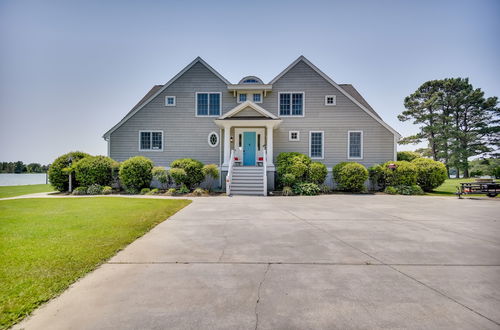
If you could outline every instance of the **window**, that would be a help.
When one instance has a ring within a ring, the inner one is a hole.
[[[219,143],[219,137],[217,133],[215,132],[211,132],[208,136],[208,144],[212,147],[216,147]]]
[[[257,150],[260,151],[261,149],[261,135],[259,134],[257,134]]]
[[[324,151],[324,143],[323,132],[321,131],[311,131],[310,134],[310,157],[312,158],[319,159],[323,159],[324,157],[323,153]]]
[[[325,105],[328,106],[335,106],[336,104],[336,96],[334,95],[329,95],[325,96]]]
[[[280,116],[303,116],[304,100],[304,92],[296,92],[294,93],[279,93],[279,106]]]
[[[289,131],[289,141],[300,141],[300,132],[298,131]]]
[[[349,131],[348,134],[348,158],[351,159],[362,159],[363,157],[363,132],[361,131]]]
[[[196,116],[219,116],[221,111],[221,93],[196,93],[196,110],[197,108]]]
[[[261,103],[262,101],[262,97],[260,93],[254,93],[253,96],[253,102],[257,103]]]
[[[161,131],[140,131],[139,135],[140,137],[139,146],[139,150],[142,151],[162,151],[163,149],[163,132]]]
[[[175,96],[166,96],[165,99],[165,106],[175,106],[176,104],[176,100]]]
[[[245,102],[247,99],[247,94],[239,94],[239,103]]]
[[[238,141],[239,141],[238,147],[241,148],[242,146],[242,134],[240,133],[238,137]]]
[[[247,79],[242,82],[244,83],[258,83],[260,82],[256,79],[250,78],[251,79]]]

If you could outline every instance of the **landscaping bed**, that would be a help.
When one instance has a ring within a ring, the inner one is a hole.
[[[190,201],[178,199],[172,200],[117,198],[96,197],[97,198],[25,199],[0,201],[0,278],[0,329],[6,329],[22,319],[37,307],[60,293],[76,280],[97,267],[133,241],[190,203]]]

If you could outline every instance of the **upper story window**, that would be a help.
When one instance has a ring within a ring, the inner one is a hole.
[[[247,94],[243,93],[242,93],[238,95],[240,96],[239,97],[238,102],[241,103],[245,102],[247,99]]]
[[[323,131],[311,131],[310,134],[310,147],[309,149],[310,157],[314,159],[323,159],[324,157],[324,135]]]
[[[289,141],[300,141],[300,132],[298,131],[289,131]]]
[[[240,80],[239,84],[263,84],[262,80],[259,78],[255,76],[247,76]]]
[[[279,93],[279,112],[280,116],[304,116],[304,92],[288,92],[286,93]]]
[[[140,131],[139,134],[139,150],[142,151],[162,151],[163,149],[163,132],[161,131]]]
[[[176,100],[175,96],[166,96],[165,99],[165,106],[175,106],[176,104]]]
[[[221,110],[221,93],[205,93],[201,92],[196,94],[196,116],[220,116]]]
[[[262,95],[259,93],[254,93],[253,96],[253,102],[257,103],[261,103],[262,101]]]
[[[336,96],[334,95],[329,95],[325,96],[325,105],[328,106],[335,106],[336,104]]]
[[[348,134],[348,158],[351,159],[362,159],[363,155],[363,132],[361,131],[349,131]]]

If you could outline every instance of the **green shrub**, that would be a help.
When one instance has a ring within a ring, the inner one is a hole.
[[[74,167],[75,171],[75,175],[77,182],[81,185],[88,186],[96,184],[102,186],[107,185],[111,185],[113,181],[113,164],[115,163],[111,158],[104,156],[90,156],[82,159],[77,162]]]
[[[204,180],[205,176],[203,173],[203,163],[197,160],[187,158],[183,159],[179,159],[175,160],[171,163],[171,169],[170,173],[172,177],[173,177],[177,184],[183,184],[190,189],[191,189],[200,184]],[[174,177],[173,169],[184,169],[185,175]]]
[[[91,184],[87,189],[87,194],[90,195],[98,195],[102,194],[103,187],[101,185],[95,184]]]
[[[108,186],[104,186],[102,190],[102,194],[107,195],[112,194],[113,192],[112,187]]]
[[[413,163],[405,161],[398,161],[394,162],[390,161],[383,164],[383,171],[385,179],[385,184],[388,186],[409,185],[407,186],[415,185],[417,182],[417,167]],[[394,169],[389,168],[390,163],[395,165]]]
[[[314,195],[318,195],[320,191],[320,189],[318,185],[314,183],[297,183],[293,188],[293,192],[298,195],[306,195],[310,196]]]
[[[171,188],[167,190],[166,193],[168,195],[175,195],[176,191],[177,191],[176,188]]]
[[[321,193],[326,194],[330,193],[332,190],[329,186],[325,184],[321,184],[320,187],[319,185]]]
[[[133,192],[137,193],[140,189],[149,187],[151,183],[152,177],[153,162],[149,159],[145,157],[141,156],[137,156],[129,159],[120,164],[119,177],[121,182],[126,188],[127,192]]]
[[[157,166],[159,167],[154,167],[152,170],[152,177],[160,183],[161,187],[161,188],[165,188],[168,184],[170,180],[169,179],[168,171],[163,167],[161,167]]]
[[[208,193],[208,191],[202,188],[197,188],[193,191],[193,195],[198,196],[207,195]]]
[[[176,193],[181,194],[186,194],[190,192],[190,189],[184,184],[182,184],[179,189],[176,190]]]
[[[385,186],[385,177],[383,169],[383,166],[379,164],[376,164],[368,168],[368,170],[370,182],[372,186],[372,190],[384,190]]]
[[[395,190],[396,188],[398,194],[405,195],[422,195],[425,193],[424,192],[420,186],[416,185],[410,185],[412,186],[404,185],[400,185],[395,187]]]
[[[86,195],[87,193],[87,189],[89,188],[82,186],[75,188],[72,192],[73,195]]]
[[[149,188],[142,188],[140,192],[141,195],[145,195],[150,193],[151,191],[151,189]]]
[[[368,178],[368,170],[362,165],[358,163],[354,162],[345,162],[336,165],[333,170],[333,177],[337,185],[338,190],[354,192],[360,192],[365,190],[365,186],[364,184]]]
[[[148,192],[145,194],[150,195],[156,195],[160,194],[160,190],[157,188],[153,188],[155,189],[152,189]]]
[[[413,160],[421,157],[421,155],[419,153],[410,151],[400,151],[402,152],[397,152],[397,160],[400,161],[413,161]]]
[[[490,171],[490,175],[497,179],[500,179],[500,166],[497,166],[493,168]]]
[[[286,186],[284,187],[283,187],[282,191],[282,195],[285,196],[289,196],[293,195],[293,190],[290,186]]]
[[[53,161],[49,168],[48,173],[50,184],[57,190],[62,192],[64,191],[68,191],[69,185],[69,174],[71,171],[69,163],[69,158],[71,157],[73,165],[83,158],[91,156],[89,154],[82,152],[77,151],[75,152],[70,152],[66,154],[60,156]],[[72,187],[74,188],[77,187],[77,182],[73,175]]]
[[[125,188],[125,190],[126,194],[133,195],[137,195],[139,192],[139,190],[135,188]]]
[[[219,178],[219,169],[217,165],[215,164],[208,164],[204,166],[203,166],[202,170],[203,176],[204,174],[205,179],[211,179],[209,182],[208,190],[210,191],[212,186],[212,180],[215,180]]]
[[[317,183],[315,184],[321,185],[324,183],[328,173],[327,167],[322,163],[318,162],[313,162],[309,165],[308,172],[308,182]]]
[[[303,154],[296,152],[283,152],[278,155],[276,163],[277,166],[276,169],[278,176],[278,180],[281,185],[285,184],[282,181],[284,175],[288,173],[293,174],[298,182],[305,182],[307,174],[308,167],[312,160],[307,156]]]
[[[181,168],[171,168],[170,171],[170,175],[176,184],[180,185],[187,181],[187,175],[185,170]]]
[[[391,186],[387,186],[384,191],[385,193],[393,195],[398,194],[398,190],[395,187]]]
[[[443,184],[447,178],[447,171],[445,166],[443,163],[426,158],[417,158],[411,162],[416,166],[417,170],[417,184],[425,191],[429,192]]]
[[[296,176],[290,173],[287,173],[282,176],[282,182],[284,186],[286,186],[290,187],[294,185],[297,181]]]
[[[473,177],[480,177],[484,175],[484,174],[483,170],[473,170],[470,172],[470,176]]]

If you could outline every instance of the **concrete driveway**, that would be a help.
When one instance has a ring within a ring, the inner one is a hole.
[[[462,200],[446,197],[415,197],[374,195],[331,195],[315,197],[264,198],[260,197],[200,198],[132,244],[94,272],[75,284],[63,294],[38,310],[16,328],[37,329],[343,329],[349,328],[478,329],[500,329],[500,202],[496,200]]]

